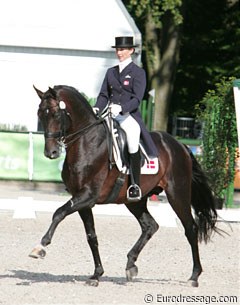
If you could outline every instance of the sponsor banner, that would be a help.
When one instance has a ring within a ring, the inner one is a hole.
[[[1,132],[0,135],[0,177],[6,179],[28,179],[28,166],[29,144],[29,134],[19,133]]]
[[[62,181],[61,176],[61,172],[65,156],[63,153],[58,159],[52,160],[49,159],[44,156],[44,136],[41,134],[34,134],[32,135],[33,147],[33,167],[32,180],[43,181]]]
[[[1,147],[0,152],[0,179],[24,180],[47,181],[62,181],[61,176],[61,171],[65,156],[64,152],[59,159],[53,160],[48,159],[44,155],[44,137],[42,134],[24,133],[0,132],[0,143]]]

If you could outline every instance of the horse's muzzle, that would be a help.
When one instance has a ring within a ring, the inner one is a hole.
[[[59,151],[58,150],[48,151],[45,150],[44,153],[45,156],[50,159],[57,159],[60,155]]]
[[[50,142],[46,142],[45,145],[44,154],[47,158],[52,159],[57,159],[60,155],[61,154],[59,145],[54,143],[53,145],[52,141],[50,144]]]

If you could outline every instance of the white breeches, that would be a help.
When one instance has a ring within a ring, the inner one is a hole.
[[[115,117],[115,120],[118,121],[121,127],[125,132],[127,137],[128,150],[130,154],[136,153],[137,152],[139,148],[140,136],[141,130],[139,125],[137,121],[128,113],[127,114],[121,115],[120,114]]]

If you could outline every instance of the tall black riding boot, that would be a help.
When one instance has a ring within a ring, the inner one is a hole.
[[[138,150],[138,152],[131,154],[130,155],[130,167],[131,167],[130,171],[131,175],[130,174],[131,180],[131,184],[128,189],[127,192],[127,197],[129,201],[136,201],[140,200],[142,196],[140,186],[140,179],[141,165],[141,161],[140,150]]]

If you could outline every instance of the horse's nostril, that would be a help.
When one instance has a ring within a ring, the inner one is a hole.
[[[52,151],[50,158],[53,159],[58,157],[58,152],[56,151]]]
[[[57,150],[51,151],[47,151],[46,149],[45,154],[45,156],[50,159],[55,159],[59,157],[59,154]]]

